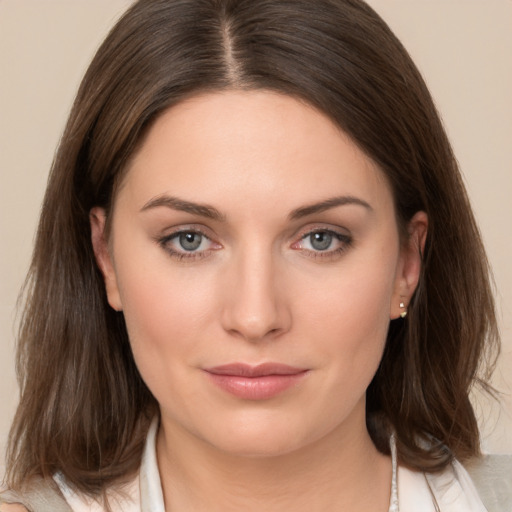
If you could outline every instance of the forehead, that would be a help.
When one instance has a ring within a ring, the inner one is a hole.
[[[294,209],[300,203],[306,203],[340,194],[364,196],[365,200],[375,203],[390,201],[391,195],[386,178],[373,161],[363,153],[347,135],[326,116],[308,104],[292,97],[268,91],[231,91],[205,94],[186,100],[164,112],[151,128],[139,150],[132,160],[119,193],[140,207],[149,199],[163,193],[188,199],[229,206],[230,199],[247,200],[254,206],[267,207],[269,201],[277,202],[284,208]]]

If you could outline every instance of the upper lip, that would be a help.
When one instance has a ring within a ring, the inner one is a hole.
[[[257,365],[253,365],[242,363],[233,363],[214,367],[206,369],[206,372],[217,375],[227,375],[245,377],[249,378],[254,377],[259,377],[273,375],[295,375],[307,371],[303,368],[299,368],[279,363],[270,362]]]

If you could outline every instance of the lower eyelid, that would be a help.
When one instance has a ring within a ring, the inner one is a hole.
[[[314,229],[302,235],[296,243],[292,244],[292,249],[301,250],[304,256],[313,259],[322,259],[325,261],[339,257],[353,245],[353,237],[345,233],[341,233],[332,229],[326,229]],[[297,246],[310,236],[318,232],[328,233],[333,236],[334,239],[338,241],[339,246],[332,249],[318,250]]]
[[[221,244],[216,242],[201,229],[193,228],[188,229],[180,229],[161,237],[156,237],[155,240],[162,249],[172,258],[178,260],[199,260],[208,257],[212,252],[222,248]],[[208,241],[209,246],[205,249],[197,251],[190,251],[182,250],[172,247],[181,234],[188,234],[186,233],[198,234]]]

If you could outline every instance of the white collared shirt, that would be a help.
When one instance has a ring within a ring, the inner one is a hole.
[[[403,467],[394,468],[394,479],[397,483],[397,492],[398,508],[393,501],[393,491],[389,512],[436,512],[436,502],[440,512],[488,512],[481,501],[468,473],[459,462],[455,461],[441,473],[432,475],[413,471]],[[158,429],[158,422],[154,421],[149,429],[143,454],[139,475],[120,492],[110,494],[112,512],[165,512],[165,508],[156,454],[156,437]],[[97,502],[73,492],[62,479],[57,476],[55,478],[66,500],[74,512],[104,512],[104,508]]]

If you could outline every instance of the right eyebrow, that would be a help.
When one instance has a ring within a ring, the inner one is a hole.
[[[225,221],[225,216],[211,205],[188,201],[171,196],[161,195],[150,200],[142,207],[140,211],[146,211],[153,208],[162,207],[166,207],[174,210],[181,211],[195,215],[201,216],[212,220],[221,221]]]
[[[339,206],[348,205],[356,205],[361,206],[371,212],[373,209],[369,203],[362,199],[348,195],[346,196],[338,196],[330,198],[320,202],[298,208],[292,211],[289,216],[290,219],[295,220],[328,210]]]

